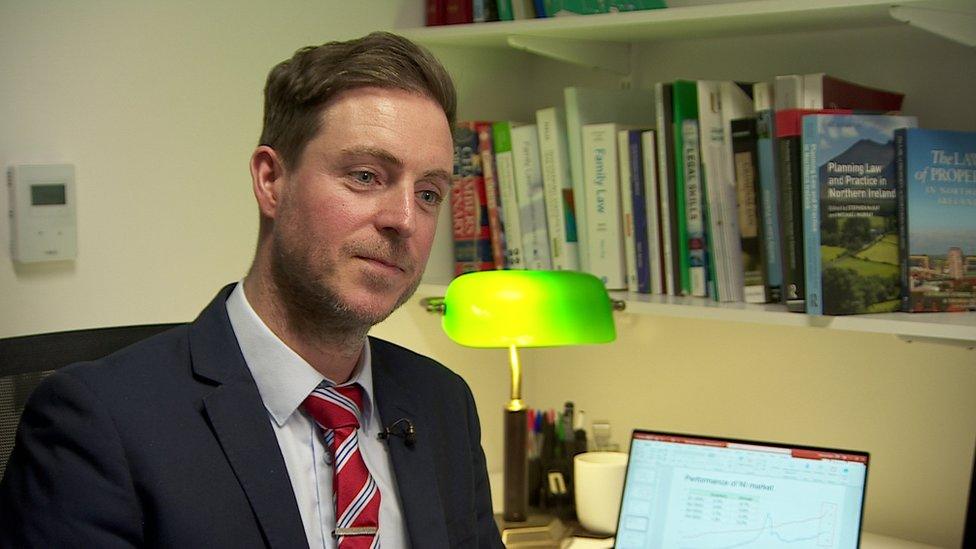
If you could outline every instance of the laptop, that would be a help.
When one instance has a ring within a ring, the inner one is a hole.
[[[615,547],[619,549],[729,549],[733,548],[850,549],[858,547],[862,520],[869,454],[864,452],[651,431],[637,429],[632,435],[617,530]]]

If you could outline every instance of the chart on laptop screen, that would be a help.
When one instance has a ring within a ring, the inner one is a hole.
[[[737,548],[844,549],[857,547],[868,459],[865,453],[804,448],[660,433],[635,432],[632,440],[615,546],[622,549],[726,549]]]

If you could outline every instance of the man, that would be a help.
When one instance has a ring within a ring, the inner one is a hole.
[[[453,161],[451,130],[455,115],[454,84],[433,56],[406,40],[381,32],[360,39],[303,49],[271,71],[267,83],[263,134],[249,166],[261,220],[256,255],[243,283],[225,287],[195,321],[94,362],[64,367],[38,388],[28,403],[0,492],[0,547],[380,547],[501,547],[493,520],[479,424],[470,390],[459,377],[434,361],[365,334],[406,300],[417,287],[432,244],[440,203],[448,195]]]

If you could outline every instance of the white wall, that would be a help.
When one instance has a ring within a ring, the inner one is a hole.
[[[247,165],[261,127],[263,83],[270,68],[302,46],[358,36],[373,30],[422,24],[423,13],[417,0],[319,1],[70,1],[0,2],[0,167],[18,163],[65,161],[76,165],[78,205],[78,258],[73,262],[17,267],[9,260],[9,224],[0,222],[0,336],[110,325],[191,320],[221,284],[241,278],[250,262],[258,223]],[[0,194],[0,211],[7,211],[8,195]]]

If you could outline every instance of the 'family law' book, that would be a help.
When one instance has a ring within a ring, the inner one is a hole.
[[[803,154],[803,211],[806,306],[808,314],[851,314],[890,312],[900,309],[900,276],[898,254],[898,227],[894,135],[896,129],[916,126],[916,119],[910,116],[854,115],[809,115],[803,118],[802,140]]]
[[[902,310],[908,312],[976,310],[976,132],[933,130],[909,128],[895,131],[896,161],[898,169],[901,273],[902,281]]]

